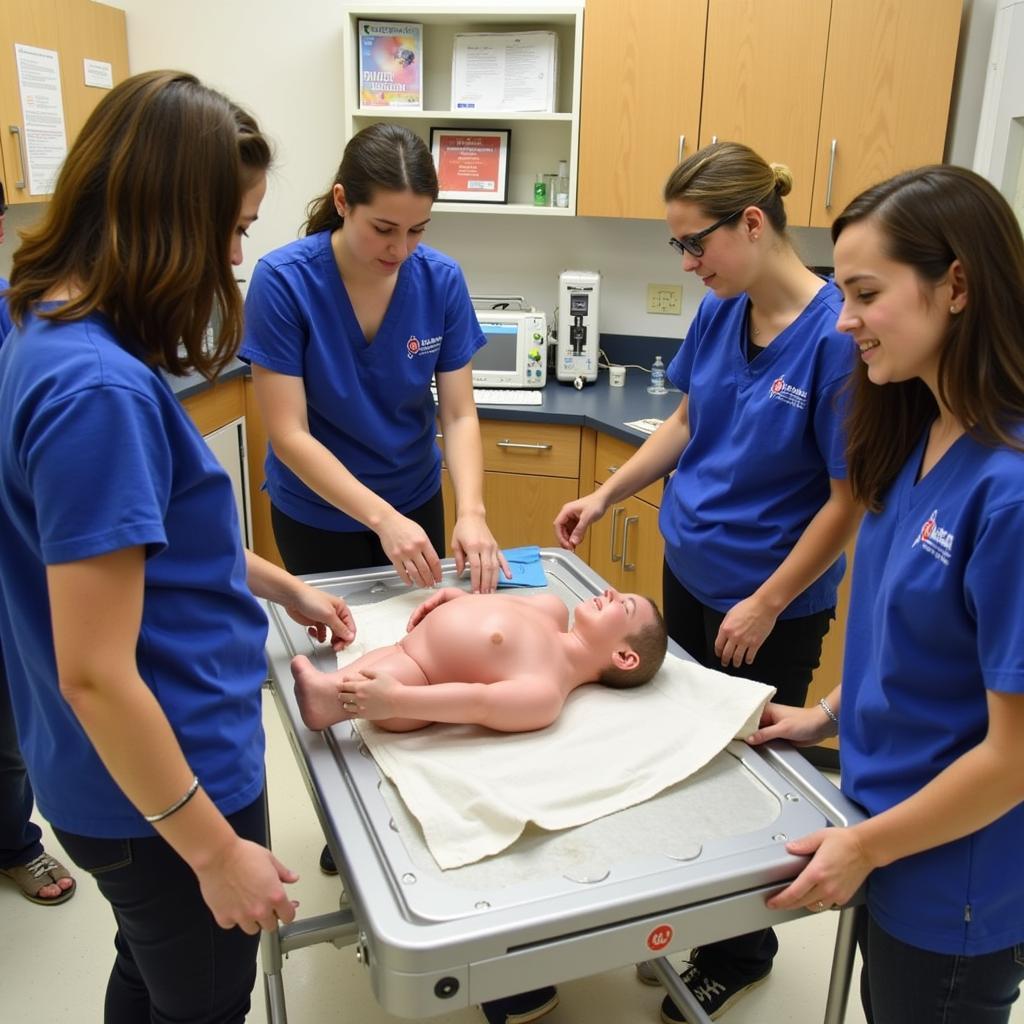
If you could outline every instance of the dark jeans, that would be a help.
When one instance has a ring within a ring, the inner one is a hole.
[[[1024,978],[1024,943],[993,953],[974,956],[938,954],[901,942],[884,931],[865,909],[860,916],[858,939],[864,962],[861,977],[861,997],[868,1024],[1008,1024],[1011,1006],[1019,996],[1019,987]]]
[[[775,686],[778,692],[774,699],[779,703],[803,706],[814,671],[819,664],[822,642],[834,617],[834,608],[810,615],[778,621],[750,665],[723,667],[714,652],[714,644],[725,613],[706,607],[683,587],[665,563],[663,570],[663,612],[669,635],[701,664],[727,673]],[[715,963],[723,963],[745,976],[753,978],[762,975],[778,950],[778,939],[771,928],[738,936],[701,947],[701,968],[713,976]]]
[[[384,552],[377,534],[370,530],[347,532],[325,530],[296,521],[272,505],[271,510],[273,531],[279,552],[288,571],[296,575],[367,568],[390,565],[391,561]],[[440,558],[444,557],[445,543],[444,505],[440,488],[431,499],[405,515],[423,528]]]
[[[30,820],[33,804],[33,793],[20,751],[11,703],[5,666],[0,651],[0,870],[26,864],[43,852],[40,828]]]
[[[61,844],[78,867],[92,874],[114,913],[117,929],[114,941],[116,955],[106,992],[104,1023],[114,1024],[242,1024],[250,1006],[250,995],[255,979],[259,934],[249,936],[238,928],[220,929],[202,898],[195,874],[161,837],[134,839],[98,839],[55,830]],[[227,818],[239,837],[265,845],[267,839],[263,797]]]

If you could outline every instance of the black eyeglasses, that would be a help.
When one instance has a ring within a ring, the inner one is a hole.
[[[0,180],[0,216],[3,216],[6,212],[8,207],[6,203],[3,183]]]
[[[698,232],[678,238],[670,238],[667,243],[681,255],[687,253],[697,258],[704,256],[704,248],[702,244],[702,240],[723,225],[737,218],[742,214],[743,210],[741,209],[718,220],[708,227]]]

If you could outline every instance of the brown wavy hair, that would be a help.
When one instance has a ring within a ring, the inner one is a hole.
[[[366,127],[351,138],[345,148],[341,162],[330,188],[307,205],[306,236],[325,230],[334,230],[342,225],[343,219],[336,208],[333,196],[333,186],[339,184],[344,187],[347,206],[352,207],[372,202],[377,191],[411,191],[416,195],[437,199],[439,188],[436,172],[430,152],[423,140],[410,130],[401,125],[379,122]]]
[[[75,297],[37,315],[55,321],[75,321],[100,311],[110,319],[121,344],[148,364],[178,375],[194,370],[212,378],[233,358],[241,339],[242,305],[229,258],[243,193],[271,163],[271,150],[253,118],[219,93],[200,84],[193,75],[176,71],[153,71],[130,77],[107,94],[92,112],[67,155],[41,224],[25,232],[14,259],[8,301],[13,319],[20,324],[33,305],[55,288],[70,286]],[[203,351],[204,332],[216,308],[221,323],[211,351]]]
[[[913,268],[924,286],[942,282],[955,259],[960,262],[966,282],[967,303],[959,314],[950,315],[938,362],[938,390],[942,402],[971,436],[982,443],[1024,450],[1018,431],[1024,417],[1024,239],[1012,209],[995,187],[974,172],[957,166],[933,165],[902,173],[859,194],[832,224],[833,242],[852,224],[870,220],[882,234],[885,257]],[[870,383],[863,363],[850,375],[850,410],[846,426],[848,471],[853,495],[877,512],[882,496],[939,410],[930,389],[919,379],[879,386]]]

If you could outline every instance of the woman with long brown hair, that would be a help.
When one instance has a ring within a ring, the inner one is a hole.
[[[117,921],[116,960],[107,988],[105,1021],[242,1022],[249,1007],[259,932],[295,915],[283,885],[296,877],[265,848],[262,700],[266,619],[253,594],[280,602],[323,639],[329,626],[338,645],[353,635],[346,607],[241,548],[230,483],[163,377],[193,369],[212,378],[235,353],[241,333],[241,302],[231,268],[241,260],[241,237],[257,216],[271,153],[253,118],[187,73],[158,71],[131,77],[102,98],[68,153],[47,212],[16,253],[8,299],[15,326],[0,352],[0,629],[19,736],[40,809],[77,866],[93,874]],[[214,309],[222,322],[210,353],[202,345]]]
[[[1019,866],[1024,837],[1024,583],[1021,540],[1024,528],[1024,240],[1012,209],[993,186],[970,170],[934,165],[899,175],[858,195],[834,223],[836,279],[845,296],[838,327],[849,333],[860,355],[850,412],[848,461],[852,488],[868,508],[857,543],[842,686],[827,697],[840,722],[842,789],[870,815],[855,827],[818,832],[787,846],[812,861],[768,906],[819,909],[845,904],[866,880],[867,910],[859,937],[864,960],[861,989],[867,1020],[875,1024],[1005,1024],[1024,975],[1024,879]],[[805,745],[834,730],[820,711],[772,705],[752,743],[780,737]]]

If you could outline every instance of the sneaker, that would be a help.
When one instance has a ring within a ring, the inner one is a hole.
[[[325,874],[333,876],[338,874],[338,870],[329,847],[325,845],[320,856],[319,863],[320,870]]]
[[[711,1020],[715,1020],[745,994],[763,982],[771,972],[772,966],[770,961],[760,974],[751,978],[742,975],[726,966],[693,964],[681,976],[683,982],[694,996],[703,1010]],[[661,1005],[661,1018],[664,1024],[684,1024],[687,1020],[686,1016],[675,1004],[670,996],[666,996]]]
[[[559,999],[557,991],[552,985],[542,988],[481,1004],[481,1009],[488,1024],[529,1024],[544,1017],[558,1005]]]
[[[647,985],[654,986],[662,985],[661,980],[650,961],[643,961],[635,964],[637,980]],[[695,959],[700,947],[693,947],[688,956],[690,960]]]

